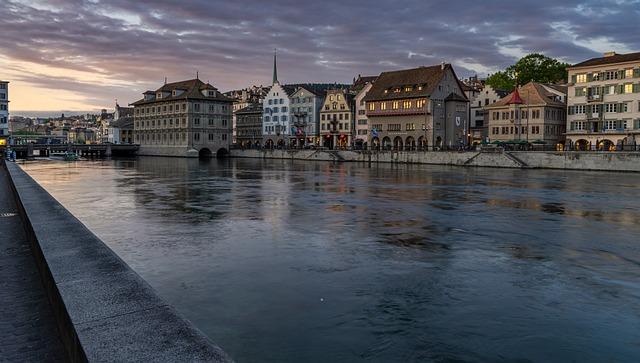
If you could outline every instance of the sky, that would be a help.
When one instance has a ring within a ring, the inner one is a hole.
[[[0,9],[0,79],[10,81],[10,114],[58,114],[63,111],[93,112],[102,108],[112,109],[116,98],[121,106],[136,101],[144,91],[160,88],[166,76],[169,82],[195,78],[197,71],[201,80],[208,81],[222,91],[257,85],[269,85],[271,81],[273,49],[278,49],[278,72],[280,83],[325,82],[349,82],[358,75],[376,75],[383,71],[438,64],[444,61],[453,64],[458,76],[485,75],[505,68],[524,55],[536,51],[572,64],[612,50],[621,53],[640,51],[640,0],[557,0],[515,1],[341,0],[307,1],[295,0],[153,0],[3,0]]]

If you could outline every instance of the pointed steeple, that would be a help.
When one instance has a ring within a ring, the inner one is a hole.
[[[279,83],[277,77],[277,49],[274,49],[274,55],[273,74],[273,79],[272,84]]]

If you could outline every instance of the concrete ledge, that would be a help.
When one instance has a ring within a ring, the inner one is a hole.
[[[33,252],[58,323],[63,342],[72,361],[107,362],[228,362],[232,360],[202,333],[159,297],[153,289],[108,247],[19,167],[14,163],[6,163],[13,189],[31,243]]]
[[[348,162],[412,164],[423,164],[477,167],[543,169],[586,170],[625,172],[640,172],[640,152],[565,152],[543,151],[508,151],[489,152],[467,151],[463,152],[449,151],[357,151],[297,150],[279,150],[231,149],[231,157],[244,158],[306,160]]]

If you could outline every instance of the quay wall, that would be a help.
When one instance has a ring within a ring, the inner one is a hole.
[[[195,361],[226,362],[232,361],[226,354],[172,307],[160,298],[152,288],[105,244],[59,203],[15,163],[6,163],[14,193],[48,297],[55,315],[61,337],[72,362],[128,362],[132,361],[157,362],[191,362]]]
[[[487,151],[444,152],[406,151],[353,151],[331,150],[264,150],[250,149],[246,150],[234,149],[230,151],[232,157],[243,158],[282,159],[344,162],[423,164],[445,165],[475,167],[516,168],[562,169],[571,170],[595,170],[625,172],[640,172],[640,152],[566,152],[544,151],[503,151],[499,150]]]

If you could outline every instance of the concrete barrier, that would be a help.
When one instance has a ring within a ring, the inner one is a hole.
[[[241,150],[235,149],[231,151],[231,157],[248,158],[308,160],[346,162],[381,163],[424,164],[445,165],[475,167],[561,169],[572,170],[595,170],[625,172],[640,172],[640,152],[583,152],[499,151],[486,152],[470,151],[463,152],[387,151],[342,151],[312,150]]]
[[[232,361],[226,354],[172,307],[162,300],[152,288],[107,246],[30,177],[16,163],[7,163],[13,189],[47,293],[56,317],[63,342],[72,362],[227,362]]]

